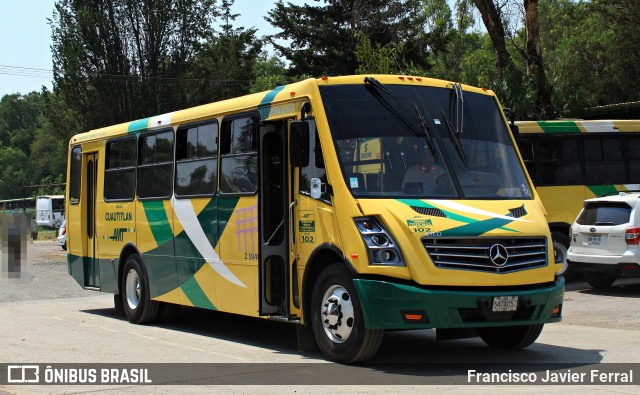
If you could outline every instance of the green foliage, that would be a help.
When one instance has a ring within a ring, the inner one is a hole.
[[[188,75],[193,79],[202,82],[194,86],[188,95],[189,103],[202,104],[243,95],[250,92],[253,73],[254,61],[261,52],[262,42],[255,35],[256,29],[233,28],[232,23],[238,15],[230,13],[234,1],[224,0],[222,7],[222,17],[224,21],[221,32],[213,36],[209,42],[205,43],[194,59],[193,69]]]
[[[373,73],[378,74],[405,74],[398,62],[397,55],[403,51],[404,47],[403,43],[395,45],[389,44],[382,46],[377,45],[374,47],[369,38],[359,32],[354,34],[358,42],[355,49],[355,54],[359,65],[355,72],[359,74]]]
[[[568,0],[549,0],[539,3],[541,41],[546,73],[553,90],[552,100],[555,112],[565,117],[583,117],[585,109],[594,106],[640,100],[640,49],[635,38],[640,24],[640,3],[634,0],[594,0],[589,2]],[[525,95],[530,95],[531,86],[524,80]]]
[[[11,146],[16,148],[28,155],[31,153],[30,145],[33,140],[35,131],[39,123],[39,118],[43,103],[42,96],[35,91],[26,95],[15,94],[9,95],[5,95],[0,101],[0,142],[6,146]]]
[[[0,146],[0,196],[4,199],[20,198],[29,196],[32,192],[24,186],[30,185],[30,166],[29,159],[24,152],[17,148],[4,146]]]
[[[316,6],[308,5],[298,6],[279,0],[266,18],[270,23],[281,31],[270,38],[275,48],[291,63],[290,75],[308,74],[313,76],[353,74],[359,66],[355,52],[359,37],[367,37],[373,48],[396,48],[396,57],[404,60],[408,64],[426,65],[427,53],[426,35],[423,28],[425,19],[420,0],[367,0],[363,1],[349,0],[324,0],[324,5]],[[282,44],[275,39],[288,40],[288,44]],[[402,43],[402,52],[397,50]]]
[[[52,21],[53,53],[55,91],[82,119],[81,123],[88,129],[109,125],[172,111],[186,106],[192,82],[198,84],[202,81],[185,80],[184,76],[191,68],[202,43],[209,40],[212,34],[210,26],[218,11],[213,0],[99,0],[88,1],[76,0],[58,0]]]
[[[262,51],[254,60],[253,65],[253,80],[251,83],[250,92],[255,93],[269,90],[296,80],[304,79],[304,77],[298,77],[292,78],[287,75],[287,68],[285,63],[278,57],[274,55],[269,55],[266,51]]]

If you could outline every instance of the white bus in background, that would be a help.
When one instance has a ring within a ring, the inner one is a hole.
[[[45,226],[53,228],[59,228],[65,218],[65,199],[64,195],[44,195],[42,196],[38,196],[36,200],[36,221],[39,226]]]

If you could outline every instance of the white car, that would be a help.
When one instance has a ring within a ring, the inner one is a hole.
[[[640,193],[626,193],[622,192],[618,195],[585,200],[583,209],[578,216],[570,230],[570,247],[567,253],[567,260],[570,266],[583,272],[586,280],[593,288],[600,289],[610,287],[618,276],[640,277]]]
[[[61,246],[63,250],[67,250],[66,235],[66,220],[64,220],[58,232],[57,243]]]

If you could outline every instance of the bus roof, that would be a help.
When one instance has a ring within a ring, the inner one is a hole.
[[[318,86],[353,84],[362,84],[366,76],[374,77],[384,84],[398,84],[419,86],[448,87],[453,82],[423,77],[419,77],[396,75],[373,75],[362,75],[331,77],[313,78],[277,87],[270,91],[266,91],[211,103],[186,109],[93,130],[73,136],[70,141],[71,145],[86,141],[97,140],[135,133],[141,131],[165,128],[172,125],[195,122],[234,113],[245,111],[258,110],[262,120],[266,119],[273,114],[272,109],[272,102],[284,103],[298,101],[303,97],[308,96],[315,92]],[[495,96],[491,90],[462,85],[465,90]],[[295,114],[295,108],[278,109],[278,114],[288,113]]]
[[[629,132],[640,132],[640,120],[555,120],[551,121],[518,121],[514,123],[519,127],[519,133],[523,134],[536,133],[563,134],[592,133]]]

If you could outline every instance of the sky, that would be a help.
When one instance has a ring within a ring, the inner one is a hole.
[[[40,91],[43,85],[52,90],[51,28],[47,21],[52,17],[55,0],[0,0],[0,96],[16,93],[25,94],[35,91]],[[239,14],[233,26],[254,27],[258,29],[257,36],[262,36],[275,33],[275,29],[263,19],[272,7],[276,0],[236,0],[232,9],[234,13]],[[286,0],[295,4],[314,3],[310,0]]]

